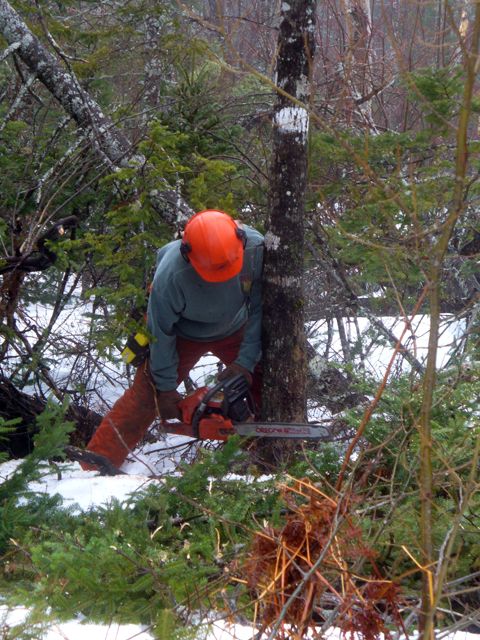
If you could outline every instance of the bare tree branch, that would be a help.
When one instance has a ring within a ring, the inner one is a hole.
[[[140,169],[145,166],[145,158],[140,154],[136,153],[132,144],[121,132],[93,99],[84,91],[70,74],[52,54],[46,50],[44,46],[27,26],[19,15],[6,0],[0,0],[0,32],[8,44],[11,53],[13,45],[18,55],[34,76],[38,78],[59,102],[80,128],[86,130],[94,144],[98,144],[101,151],[114,166],[119,168],[135,165]],[[154,190],[151,195],[151,204],[160,216],[170,225],[177,229],[182,227],[194,212],[178,193],[170,189],[168,184],[164,181],[162,190]]]

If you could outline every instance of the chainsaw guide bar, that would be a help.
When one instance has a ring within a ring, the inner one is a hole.
[[[234,428],[236,433],[241,436],[269,437],[292,438],[323,440],[331,440],[332,436],[329,428],[327,427],[315,424],[279,423],[254,423],[233,423]]]

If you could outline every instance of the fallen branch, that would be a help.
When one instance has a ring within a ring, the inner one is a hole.
[[[66,456],[69,460],[81,462],[94,465],[98,467],[101,476],[129,475],[116,467],[104,456],[69,445],[64,445],[63,450]]]

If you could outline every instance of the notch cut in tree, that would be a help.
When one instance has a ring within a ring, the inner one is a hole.
[[[273,121],[273,155],[270,173],[267,230],[265,238],[265,250],[263,316],[264,384],[263,393],[263,412],[265,420],[300,422],[305,421],[306,405],[306,342],[304,330],[303,290],[305,198],[308,170],[307,154],[308,148],[308,115],[306,110],[289,96],[304,104],[309,97],[311,61],[314,53],[314,37],[316,0],[293,0],[283,3],[278,37],[277,76],[277,93]]]

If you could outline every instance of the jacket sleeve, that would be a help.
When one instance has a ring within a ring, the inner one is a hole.
[[[262,281],[263,259],[263,246],[260,245],[255,248],[255,264],[249,298],[247,303],[249,307],[248,314],[248,321],[244,330],[244,339],[240,348],[236,362],[252,372],[261,357],[261,335],[262,313]]]
[[[184,305],[183,295],[181,291],[171,284],[162,282],[162,278],[156,277],[149,298],[146,327],[148,332],[152,334],[153,338],[150,343],[150,368],[156,387],[162,391],[169,391],[177,388],[177,371],[179,359],[176,348],[176,337],[173,328],[179,318]]]

